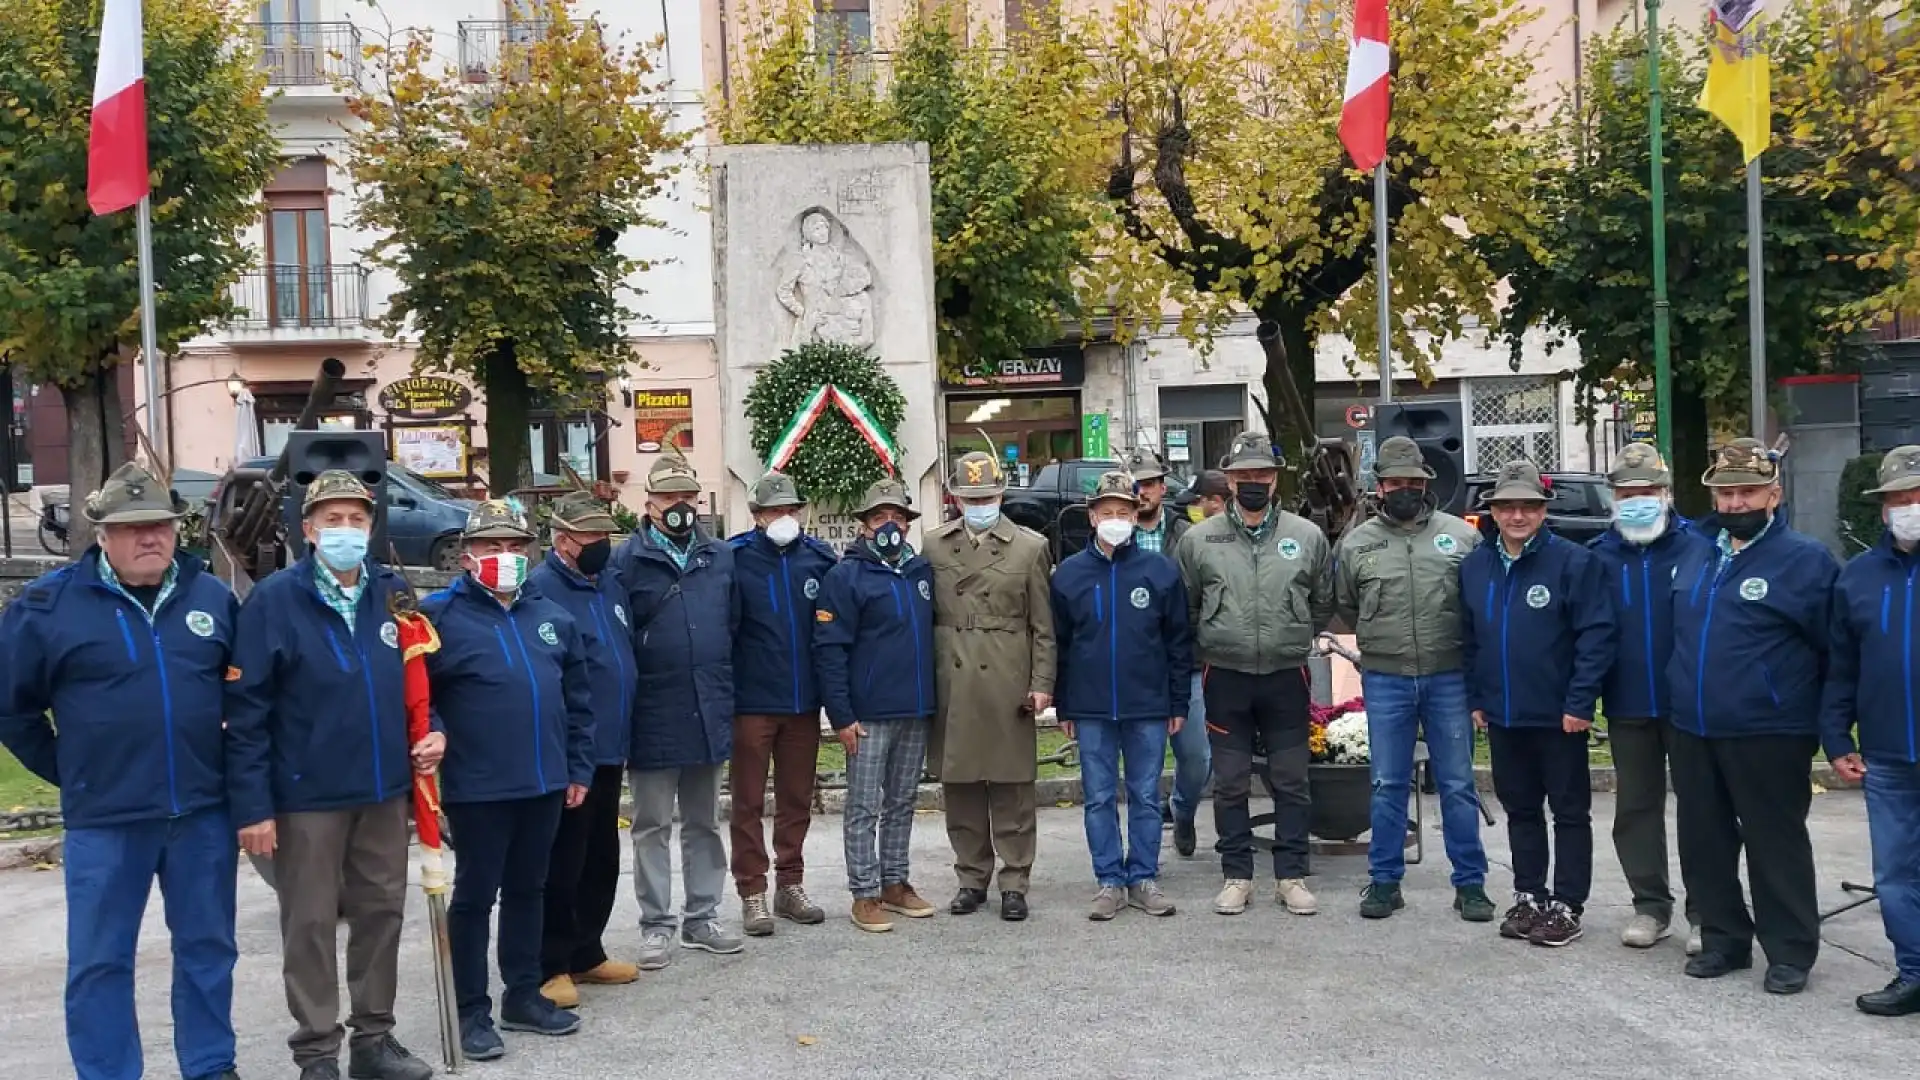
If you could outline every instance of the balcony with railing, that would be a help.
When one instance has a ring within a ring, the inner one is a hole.
[[[465,20],[458,24],[458,57],[463,80],[469,83],[484,84],[499,78],[524,79],[526,72],[525,51],[541,39],[549,25],[547,20],[516,19],[512,20]],[[511,70],[503,70],[503,64],[510,65]],[[517,53],[517,58],[508,59]]]
[[[369,274],[362,264],[301,265],[297,264],[270,264],[264,268],[244,272],[231,290],[237,312],[226,327],[233,338],[260,341],[362,340],[374,333],[369,314]]]
[[[268,73],[270,85],[297,96],[336,96],[340,86],[357,84],[362,74],[362,41],[358,27],[346,22],[255,22],[250,27],[259,55],[259,65]]]

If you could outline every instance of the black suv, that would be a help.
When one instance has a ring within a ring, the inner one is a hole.
[[[1547,526],[1555,533],[1569,540],[1585,544],[1612,528],[1612,493],[1604,475],[1586,472],[1553,472],[1544,474],[1551,498],[1548,505]],[[1466,482],[1466,504],[1463,517],[1490,539],[1496,535],[1496,527],[1481,499],[1491,489],[1496,478],[1492,475],[1482,474],[1469,477]]]

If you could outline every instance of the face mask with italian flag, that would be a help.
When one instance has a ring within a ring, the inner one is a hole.
[[[525,555],[517,553],[499,553],[475,557],[476,567],[471,573],[474,580],[485,588],[497,593],[516,593],[526,579],[529,560]]]

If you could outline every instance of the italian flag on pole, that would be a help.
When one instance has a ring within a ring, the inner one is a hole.
[[[1385,158],[1390,107],[1390,59],[1387,0],[1356,0],[1353,28],[1343,106],[1338,129],[1340,138],[1358,169],[1364,172],[1371,170]]]
[[[98,53],[98,62],[90,125],[88,176],[88,203],[97,215],[109,214],[132,207],[150,192],[144,83],[142,10],[140,0],[106,0]]]

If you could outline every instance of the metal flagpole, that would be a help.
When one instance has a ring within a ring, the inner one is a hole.
[[[145,366],[146,432],[153,453],[161,453],[164,446],[161,417],[159,366],[161,362],[158,349],[155,304],[155,284],[153,266],[150,195],[143,195],[137,204],[137,237],[140,289],[142,355]],[[161,468],[161,462],[151,462],[154,467]]]
[[[1386,161],[1384,157],[1376,166],[1374,172],[1374,212],[1376,259],[1378,283],[1377,311],[1379,344],[1378,349],[1380,376],[1380,404],[1390,403],[1393,397],[1390,337],[1390,302],[1388,245],[1387,182]]]
[[[1670,310],[1666,274],[1666,231],[1664,196],[1663,100],[1660,78],[1661,39],[1658,18],[1660,0],[1646,0],[1648,73],[1649,80],[1650,206],[1652,240],[1653,338],[1658,449],[1663,459],[1672,462],[1672,376],[1670,354]]]
[[[1751,431],[1754,437],[1764,440],[1767,413],[1766,390],[1766,346],[1765,341],[1761,163],[1757,154],[1746,166],[1746,205],[1747,213],[1750,335]]]

